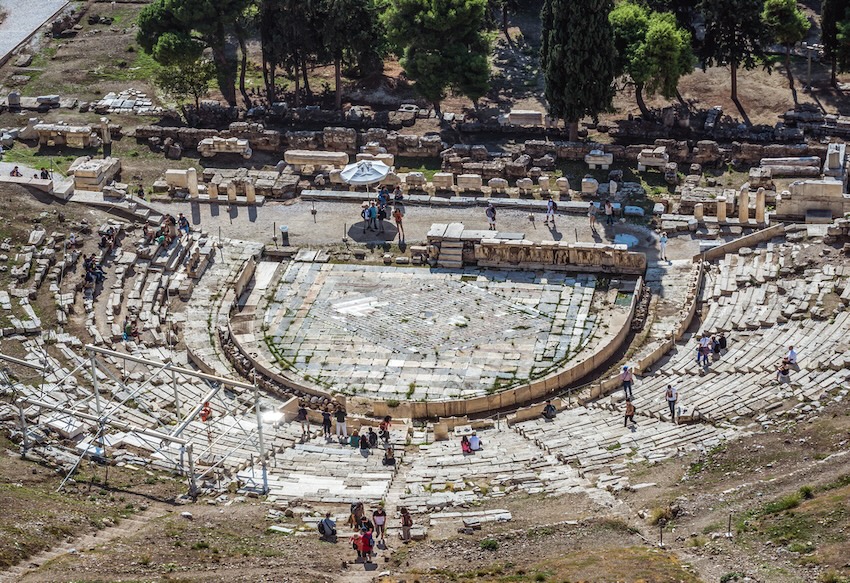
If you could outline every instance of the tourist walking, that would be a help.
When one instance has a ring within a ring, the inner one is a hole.
[[[335,432],[337,437],[347,438],[346,414],[345,410],[341,406],[337,406],[334,416],[335,416],[336,423]]]
[[[591,201],[588,211],[589,223],[592,230],[596,231],[596,226],[597,218],[596,220],[598,210],[595,204]]]
[[[622,372],[620,376],[625,396],[627,400],[633,398],[632,386],[634,379],[634,374],[629,366],[624,366]]]
[[[701,364],[706,367],[709,365],[709,355],[711,352],[711,341],[709,336],[704,332],[699,341],[699,344],[697,350],[697,364],[703,363]]]
[[[403,226],[403,214],[401,211],[400,205],[396,205],[394,209],[392,214],[398,233],[399,238],[399,242],[403,242],[405,240],[405,236]]]
[[[613,206],[610,200],[606,200],[604,206],[604,212],[606,219],[606,225],[614,225],[614,211]]]
[[[636,411],[634,406],[630,398],[627,398],[626,401],[625,412],[625,416],[624,427],[628,427],[629,423],[635,424],[634,417]]]
[[[662,232],[662,233],[659,239],[659,243],[660,251],[659,256],[661,260],[668,261],[666,253],[666,249],[668,241],[669,240],[666,232]]]
[[[332,433],[331,432],[331,413],[329,409],[322,409],[322,420],[323,434],[325,438],[330,438]]]
[[[668,384],[665,393],[665,398],[667,402],[670,412],[671,416],[671,422],[675,422],[676,418],[676,404],[678,400],[678,393],[676,388],[672,384]]]
[[[406,507],[402,507],[400,511],[401,513],[402,540],[406,543],[410,541],[411,537],[411,529],[413,525],[413,519]]]
[[[555,214],[557,210],[557,204],[550,195],[547,202],[547,206],[546,217],[543,224],[550,224],[553,228],[555,225]]]
[[[390,439],[391,416],[387,415],[383,419],[379,425],[379,436],[386,446]]]
[[[304,402],[303,401],[299,403],[299,407],[297,411],[297,419],[300,423],[302,431],[302,437],[309,437],[310,426],[309,422],[308,413]]]
[[[491,201],[488,205],[485,211],[485,214],[488,220],[489,225],[488,230],[496,230],[496,210],[494,206]]]
[[[377,509],[373,513],[372,519],[375,528],[374,533],[375,538],[380,538],[381,542],[385,540],[386,527],[385,529],[386,521],[386,512],[383,506],[383,502],[381,502]]]
[[[360,553],[365,563],[370,563],[373,550],[374,542],[372,531],[366,526],[362,526],[359,543],[360,543]]]

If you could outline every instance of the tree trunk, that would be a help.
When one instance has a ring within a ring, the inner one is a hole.
[[[731,71],[731,97],[732,101],[737,103],[738,99],[737,90],[737,62],[733,61],[730,65]]]
[[[434,101],[433,104],[435,112],[437,115],[438,119],[442,120],[442,113],[440,103],[439,101]]]
[[[262,53],[262,68],[263,80],[266,91],[266,97],[270,107],[274,100],[274,96],[275,92],[274,87],[274,75],[271,63],[270,65],[265,49]]]
[[[790,52],[791,46],[786,44],[785,51],[785,63],[788,80],[790,89],[794,92],[794,82],[791,67]]]
[[[303,80],[305,92],[305,95],[307,103],[312,102],[312,93],[309,82],[308,74],[307,61],[305,56],[301,61],[301,69],[303,76]]]
[[[342,109],[342,95],[341,72],[341,56],[337,55],[334,61],[335,87],[335,107],[338,111]]]
[[[574,142],[578,141],[578,121],[570,121],[565,119],[565,124],[569,131],[569,141]]]
[[[217,26],[215,37],[215,43],[212,45],[213,59],[216,69],[216,77],[218,85],[223,97],[229,105],[236,106],[235,75],[235,71],[231,71],[231,65],[226,53],[226,41],[223,23],[219,22]]]
[[[645,121],[650,121],[654,119],[654,117],[646,105],[643,96],[644,83],[635,83],[635,93],[637,104]]]
[[[300,76],[297,65],[294,69],[294,77],[295,89],[294,106],[296,108],[300,107]]]
[[[252,103],[246,89],[247,50],[244,34],[244,32],[241,28],[237,28],[237,37],[241,54],[241,59],[239,77],[239,89],[243,99],[246,109],[250,109],[252,107]]]
[[[502,30],[508,43],[512,45],[512,41],[509,32],[508,27],[509,29],[508,9],[506,4],[503,4],[501,12],[502,20]]]
[[[837,57],[833,54],[831,61],[831,86],[835,87],[837,83]]]

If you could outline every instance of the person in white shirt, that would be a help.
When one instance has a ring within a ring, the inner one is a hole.
[[[785,363],[795,367],[797,366],[797,352],[795,351],[793,346],[789,346],[788,352],[785,358],[783,359]]]
[[[675,421],[675,413],[676,405],[678,398],[678,393],[676,388],[671,385],[673,384],[668,384],[665,393],[665,398],[668,404],[670,410],[671,416],[671,421]]]
[[[481,449],[481,443],[479,437],[473,432],[469,437],[470,450],[477,451]]]

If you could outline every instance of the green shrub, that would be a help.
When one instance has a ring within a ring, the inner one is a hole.
[[[802,497],[799,492],[795,492],[779,499],[764,506],[761,512],[762,515],[775,514],[795,508],[800,504]]]
[[[488,538],[480,541],[479,545],[482,550],[495,551],[499,549],[499,543],[494,539]]]
[[[803,499],[810,499],[814,498],[814,490],[812,486],[806,485],[799,488],[799,493]]]

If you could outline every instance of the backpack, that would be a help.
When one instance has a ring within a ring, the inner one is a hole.
[[[488,207],[486,210],[486,216],[491,219],[495,217],[495,208],[493,207]]]
[[[318,524],[318,531],[321,535],[325,536],[327,534],[325,526],[324,521],[320,521]]]
[[[409,527],[413,526],[413,520],[411,515],[409,514],[404,514],[402,518],[402,522],[403,526]]]
[[[366,219],[367,219],[367,214],[368,210],[367,208],[363,208],[361,212],[361,218]]]
[[[558,209],[557,203],[553,200],[550,202],[552,203],[552,207],[551,207],[553,211],[557,211]]]

